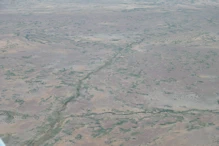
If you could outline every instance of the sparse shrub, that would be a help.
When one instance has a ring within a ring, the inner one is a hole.
[[[82,135],[80,134],[79,134],[74,138],[78,140],[82,139]]]

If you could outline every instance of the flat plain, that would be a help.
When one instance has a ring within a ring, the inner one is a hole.
[[[219,146],[219,14],[219,0],[213,0],[81,0],[18,0],[0,0],[0,136],[8,146]]]

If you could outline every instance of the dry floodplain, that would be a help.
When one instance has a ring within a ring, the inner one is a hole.
[[[5,142],[7,146],[219,146],[219,140],[219,0],[213,0],[69,0],[0,0],[0,136]]]

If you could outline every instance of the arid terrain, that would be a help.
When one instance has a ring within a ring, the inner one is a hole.
[[[219,146],[219,0],[0,0],[0,136],[8,146]]]

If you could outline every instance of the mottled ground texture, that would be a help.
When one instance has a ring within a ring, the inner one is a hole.
[[[0,0],[0,136],[5,142],[7,146],[219,146],[219,140],[219,0]]]

